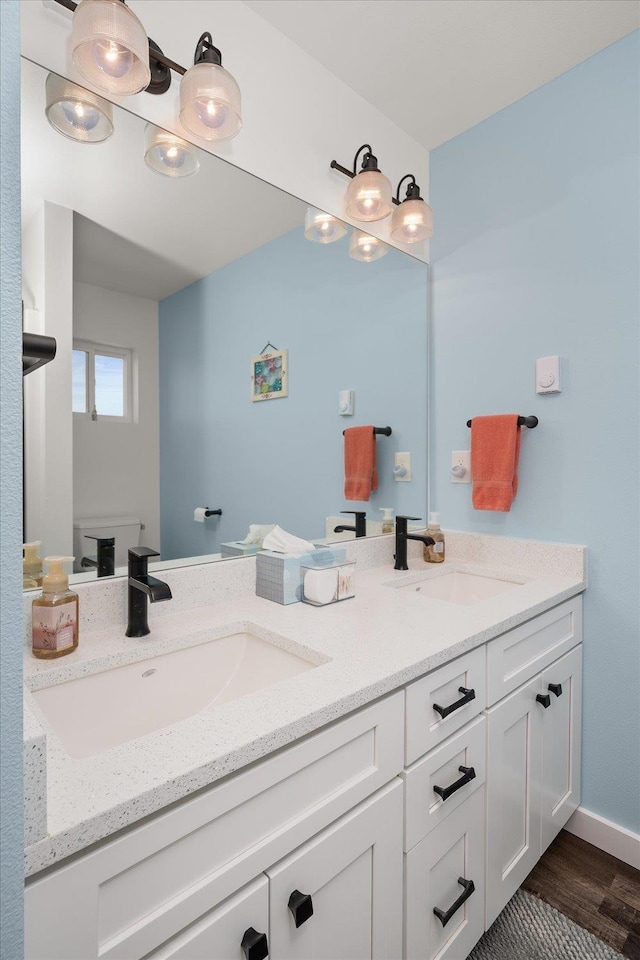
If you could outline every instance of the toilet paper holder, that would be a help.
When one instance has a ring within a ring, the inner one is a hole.
[[[208,518],[214,515],[222,516],[222,509],[217,509],[213,510],[207,507],[203,508],[198,506],[194,511],[194,521],[199,522],[204,522],[206,518]]]
[[[209,517],[215,515],[222,516],[222,509],[220,508],[212,510],[207,507],[206,509],[205,507],[205,517]]]

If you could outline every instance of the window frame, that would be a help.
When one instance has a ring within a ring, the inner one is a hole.
[[[73,416],[97,422],[131,423],[133,419],[133,351],[128,348],[124,348],[77,339],[73,339],[72,350],[85,353],[87,357],[86,366],[86,404],[87,408],[85,412],[73,411]],[[96,386],[95,363],[96,355],[123,360],[123,416],[104,415],[97,412],[94,417]]]

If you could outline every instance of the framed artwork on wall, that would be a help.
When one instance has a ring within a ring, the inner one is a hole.
[[[251,401],[260,401],[288,397],[288,350],[282,350],[251,357]]]

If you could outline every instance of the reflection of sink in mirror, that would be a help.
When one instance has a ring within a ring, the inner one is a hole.
[[[425,516],[427,397],[427,268],[420,259],[390,246],[381,259],[367,264],[350,258],[348,236],[329,244],[311,242],[303,232],[307,203],[194,146],[199,172],[179,180],[149,170],[144,161],[144,120],[114,105],[115,137],[90,147],[57,133],[44,114],[46,70],[25,60],[22,65],[22,185],[25,330],[56,337],[59,351],[45,369],[25,377],[25,540],[42,542],[42,555],[75,555],[75,580],[96,578],[96,535],[113,537],[116,574],[123,574],[128,548],[140,544],[161,551],[161,562],[180,567],[186,558],[199,557],[201,562],[256,553],[239,545],[253,525],[274,524],[308,541],[351,539],[355,533],[334,528],[354,523],[339,512],[352,505],[367,512],[367,536],[381,535],[381,508],[393,508],[394,513]],[[368,424],[392,428],[393,434],[376,437],[378,487],[367,502],[344,502],[344,429]],[[401,436],[403,449],[412,452],[413,484],[396,483],[392,469]],[[403,350],[390,351],[362,346],[383,341],[393,316]],[[339,391],[356,383],[353,416],[338,416]],[[56,284],[44,283],[44,264],[56,261]],[[194,510],[208,507],[223,512],[195,523]],[[60,493],[52,511],[43,492],[47,485]],[[284,384],[283,356],[287,356],[288,396],[275,383]],[[195,223],[213,225],[204,244]],[[132,518],[136,524],[116,524],[117,518]],[[338,516],[327,532],[325,518]]]
[[[88,757],[173,724],[217,705],[229,702],[307,671],[318,665],[280,648],[249,632],[239,632],[204,643],[34,691],[33,696],[70,756],[77,758]]]
[[[427,599],[433,599],[461,605],[470,605],[502,594],[521,585],[521,583],[456,571],[431,578],[400,585],[389,584],[397,589],[407,592],[411,592]]]

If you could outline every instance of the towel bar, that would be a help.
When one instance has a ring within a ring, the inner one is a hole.
[[[389,426],[385,427],[374,427],[373,430],[374,435],[379,435],[390,436],[392,433],[392,428]],[[347,432],[343,429],[343,435]]]
[[[536,428],[539,422],[537,416],[531,415],[533,416],[518,416],[518,426],[525,426],[531,429]],[[470,428],[472,424],[472,420],[468,420],[466,425]]]

